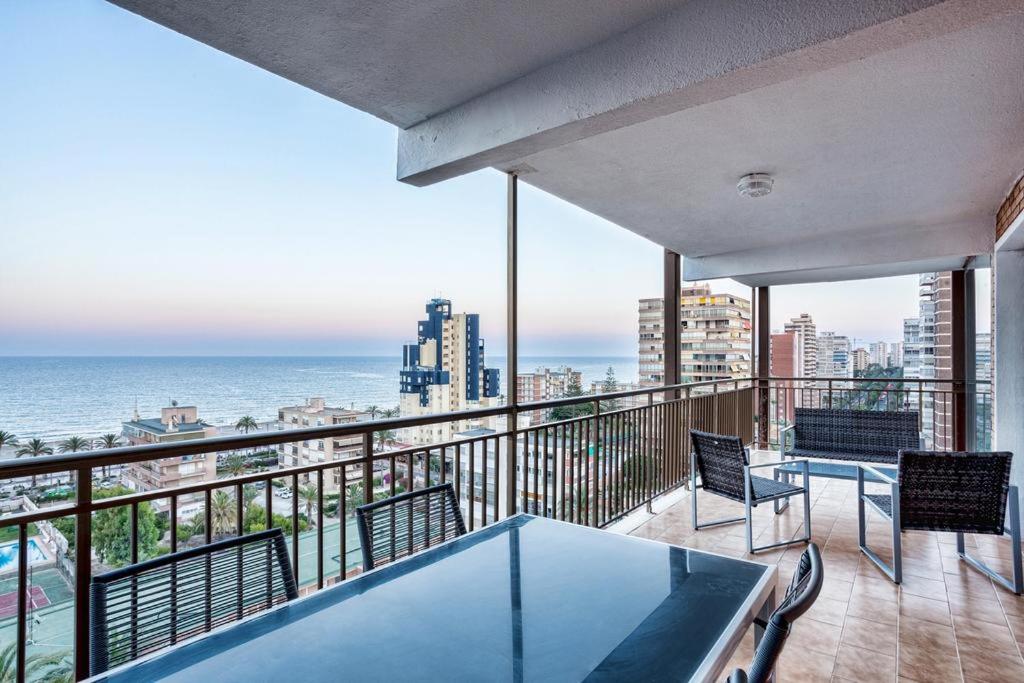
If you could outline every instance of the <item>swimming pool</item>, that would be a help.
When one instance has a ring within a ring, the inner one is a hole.
[[[0,571],[13,568],[17,565],[19,542],[13,542],[4,545],[0,545]],[[30,539],[28,549],[28,561],[30,565],[36,564],[48,560],[45,554],[39,547],[34,539]]]

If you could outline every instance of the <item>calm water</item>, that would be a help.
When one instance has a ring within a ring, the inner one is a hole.
[[[241,415],[251,415],[260,421],[276,419],[278,407],[300,404],[313,395],[326,398],[328,405],[360,408],[373,404],[387,408],[398,404],[400,357],[0,357],[0,429],[16,433],[21,438],[57,439],[70,435],[94,436],[109,432],[120,432],[122,421],[130,419],[136,400],[141,416],[154,416],[173,399],[184,405],[198,405],[200,417],[213,424],[233,424]],[[610,364],[620,381],[636,381],[637,363],[635,357],[521,357],[519,363],[522,373],[538,367],[568,365],[583,372],[585,390],[591,381],[603,379]],[[489,364],[503,369],[504,357],[488,356]]]

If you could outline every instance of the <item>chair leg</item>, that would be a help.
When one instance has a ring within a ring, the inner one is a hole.
[[[1008,579],[992,569],[979,559],[970,555],[966,551],[963,533],[957,532],[957,551],[961,558],[969,564],[1017,595],[1024,593],[1024,569],[1021,556],[1021,528],[1018,490],[1016,486],[1010,486],[1008,494],[1008,513],[1010,524],[1009,530],[1013,555],[1013,579]]]
[[[696,469],[694,460],[691,456],[691,486],[692,490],[691,497],[691,504],[692,526],[694,530],[698,530],[716,526],[744,521],[745,517],[724,518],[703,523],[698,523],[698,514],[697,495],[698,487],[696,483]]]
[[[790,503],[789,498],[784,498],[782,499],[776,499],[773,503],[773,508],[776,515],[780,514],[788,508]],[[782,477],[785,477],[787,483],[789,483],[791,479],[789,476],[779,472],[776,468],[773,472],[773,477],[776,482],[780,481]],[[780,500],[784,503],[780,507]]]
[[[891,496],[892,514],[888,515],[872,503],[873,507],[885,518],[889,520],[892,526],[891,530],[893,545],[893,561],[891,566],[887,564],[867,545],[866,534],[866,527],[865,502],[870,502],[863,493],[863,472],[858,469],[858,526],[859,546],[861,551],[896,584],[900,584],[902,580],[902,561],[899,510],[899,487],[897,483],[892,484]]]

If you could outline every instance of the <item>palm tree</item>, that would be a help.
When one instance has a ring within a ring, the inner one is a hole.
[[[222,470],[226,475],[232,477],[239,476],[245,473],[247,468],[245,459],[243,456],[236,454],[232,454],[224,460]]]
[[[254,430],[258,430],[258,422],[251,416],[247,415],[242,417],[237,421],[235,426],[236,430],[242,430],[245,434],[249,433],[250,429]]]
[[[378,446],[378,451],[383,451],[385,447],[395,442],[396,438],[396,433],[392,430],[386,430],[377,432]]]
[[[51,654],[35,654],[27,657],[25,663],[25,679],[45,681],[55,683],[74,680],[71,664],[69,660],[70,651],[62,650]],[[17,656],[16,643],[11,643],[0,651],[0,683],[14,683],[17,679]]]
[[[384,418],[395,418],[400,416],[400,409],[396,406],[397,407],[382,410],[380,415]]]
[[[210,510],[212,533],[215,536],[219,534],[226,534],[232,532],[235,527],[235,511],[233,498],[223,491],[216,491],[211,498],[211,506]]]
[[[16,457],[26,456],[33,457],[44,455],[49,455],[53,454],[53,449],[45,444],[45,442],[38,438],[33,438],[20,447],[16,452]],[[33,489],[36,485],[36,476],[34,473],[31,478],[31,486]]]
[[[374,404],[375,405],[370,405],[365,408],[365,412],[369,413],[371,417],[371,420],[375,420],[380,413],[382,412],[380,407]]]
[[[120,435],[112,433],[102,435],[99,440],[96,442],[95,447],[107,449],[115,448],[121,445]],[[107,477],[107,465],[102,465],[102,476]]]
[[[14,434],[0,429],[0,451],[5,447],[17,447],[19,444],[19,438]]]
[[[298,487],[295,494],[298,498],[305,506],[305,511],[306,517],[310,524],[314,524],[313,516],[313,512],[318,502],[318,490],[316,486],[312,484],[306,484]]]
[[[62,453],[85,451],[90,449],[91,443],[87,440],[78,436],[72,436],[62,441],[59,445],[59,452]]]

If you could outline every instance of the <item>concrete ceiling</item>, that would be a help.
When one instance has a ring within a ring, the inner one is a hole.
[[[117,5],[223,51],[399,126],[404,129],[508,82],[657,15],[681,0],[637,0],[602,2],[586,0],[292,0],[110,0]]]
[[[968,257],[992,251],[992,218],[1002,195],[1024,167],[1024,0],[629,0],[446,1],[438,0],[204,0],[112,0],[122,7],[398,125],[398,179],[421,186],[486,167],[520,171],[522,179],[683,254],[687,278],[735,277],[752,285],[886,275],[960,266]],[[739,198],[734,185],[742,174],[767,171],[777,178],[774,193],[763,199]]]
[[[1024,160],[1024,13],[1008,16],[823,71],[594,136],[512,161],[507,167],[526,169],[522,179],[684,255],[687,279],[732,276],[753,284],[779,283],[778,270],[790,273],[786,281],[833,279],[921,271],[923,259],[957,266],[968,256],[992,251],[995,211]],[[773,193],[757,200],[739,196],[735,186],[740,177],[749,172],[768,172],[776,179]]]

